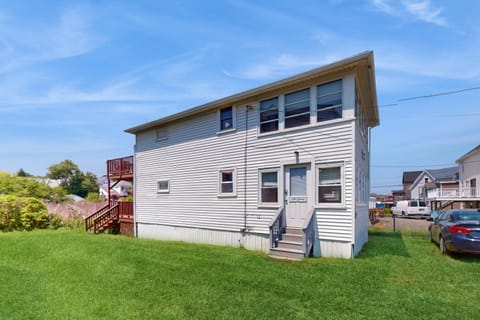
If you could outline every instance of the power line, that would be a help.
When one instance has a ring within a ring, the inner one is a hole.
[[[444,92],[431,94],[419,96],[412,97],[396,100],[400,102],[403,101],[407,101],[419,99],[430,98],[434,97],[447,95],[465,92],[467,91],[480,90],[480,86],[476,87],[468,88],[457,90]]]

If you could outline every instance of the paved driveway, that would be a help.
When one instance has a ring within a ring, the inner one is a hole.
[[[428,231],[428,227],[431,222],[425,219],[415,218],[401,218],[397,217],[395,220],[395,224],[396,230],[400,230],[423,231]],[[385,217],[381,218],[379,217],[377,222],[371,225],[371,229],[388,229],[393,230],[393,217]]]

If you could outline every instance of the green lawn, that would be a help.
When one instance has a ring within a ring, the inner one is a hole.
[[[428,242],[426,233],[411,233],[395,234],[379,231],[371,232],[369,242],[359,258],[353,260],[331,259],[309,259],[296,263],[284,263],[271,260],[261,253],[231,248],[142,240],[110,235],[97,236],[76,231],[36,231],[20,233],[0,233],[0,319],[380,319],[476,319],[480,313],[480,259],[474,257],[442,256],[436,247]]]

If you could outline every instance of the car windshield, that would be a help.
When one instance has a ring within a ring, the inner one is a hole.
[[[480,221],[480,212],[476,211],[472,211],[474,212],[457,212],[454,216],[456,221],[460,221],[475,220]]]

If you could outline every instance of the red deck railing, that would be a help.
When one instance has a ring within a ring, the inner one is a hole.
[[[133,222],[133,201],[111,201],[110,203],[100,209],[96,212],[86,218],[85,219],[85,231],[93,230],[94,234],[100,232],[107,228],[110,223],[115,222],[121,221],[126,222]]]
[[[133,178],[133,156],[126,157],[109,160],[107,162],[107,173],[108,177],[115,177],[119,179]]]

